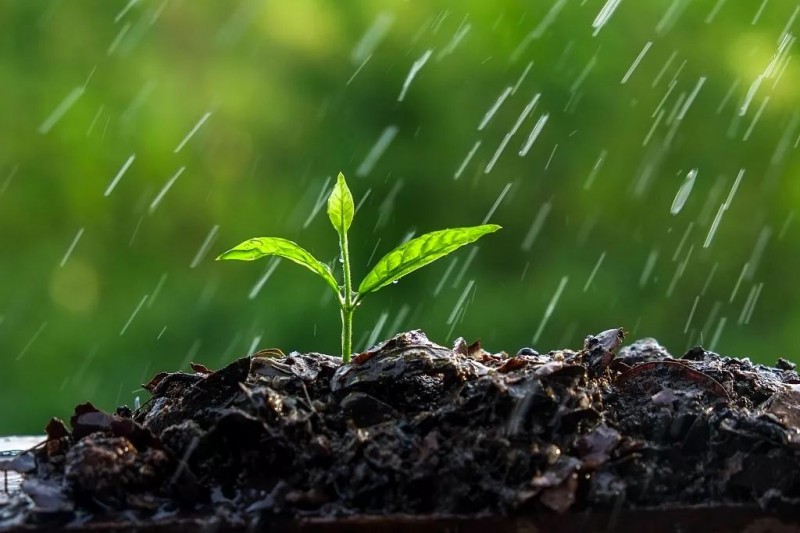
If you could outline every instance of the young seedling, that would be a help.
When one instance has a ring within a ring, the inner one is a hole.
[[[342,327],[341,344],[343,362],[347,364],[351,360],[352,344],[352,325],[354,312],[365,296],[395,282],[404,276],[452,252],[457,249],[501,228],[498,224],[489,224],[471,227],[446,229],[425,234],[402,244],[381,258],[360,284],[357,291],[352,290],[351,270],[347,232],[353,220],[355,211],[353,198],[343,175],[339,173],[336,183],[328,199],[327,212],[331,222],[339,237],[340,256],[343,267],[343,286],[338,284],[329,266],[313,257],[310,253],[292,241],[275,237],[251,238],[217,257],[217,260],[253,260],[268,256],[279,256],[304,266],[325,280],[329,287],[336,293],[339,303]]]

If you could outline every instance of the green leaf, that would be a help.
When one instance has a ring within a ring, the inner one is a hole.
[[[482,236],[499,230],[501,226],[493,224],[471,227],[447,229],[428,233],[407,242],[399,246],[379,260],[370,272],[363,280],[358,289],[359,296],[375,291],[428,264],[452,252],[462,246],[475,241]]]
[[[337,177],[337,181],[328,200],[327,212],[333,226],[340,235],[344,234],[350,227],[354,217],[354,204],[352,195],[347,185],[343,174],[340,172]]]
[[[247,240],[216,258],[218,260],[237,260],[252,261],[267,256],[279,256],[290,260],[307,268],[324,279],[338,295],[339,287],[329,267],[315,258],[309,252],[292,241],[286,239],[273,237],[262,237]]]

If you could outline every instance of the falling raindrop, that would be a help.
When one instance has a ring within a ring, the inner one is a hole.
[[[466,274],[472,262],[477,255],[478,251],[480,250],[480,246],[472,246],[472,247],[465,261],[455,279],[452,285],[452,288],[456,288],[461,285],[462,281]]]
[[[529,33],[525,36],[517,47],[512,53],[510,57],[512,62],[516,62],[530,45],[532,41],[541,38],[547,30],[555,21],[560,12],[566,4],[568,0],[556,0],[550,9],[541,20],[537,26]]]
[[[688,110],[694,101],[697,95],[704,84],[707,78],[703,76],[699,78],[699,79],[691,93],[689,95],[680,111],[677,116],[678,120],[683,120]]]
[[[721,101],[716,110],[716,114],[719,115],[725,107],[741,83],[741,78],[737,77],[727,91],[723,97]]]
[[[261,341],[262,335],[260,334],[254,337],[247,351],[247,355],[250,356],[255,353],[256,349]]]
[[[721,205],[713,222],[705,241],[703,245],[704,248],[708,248],[710,245],[716,232],[724,212],[728,209],[738,188],[745,171],[745,169],[741,169],[736,178],[727,198]]]
[[[160,276],[159,280],[156,285],[156,286],[152,292],[152,297],[148,300],[147,304],[147,308],[151,308],[153,303],[156,299],[160,293],[169,275],[165,272]]]
[[[252,300],[256,298],[258,294],[261,290],[266,282],[270,277],[280,263],[281,259],[277,257],[273,257],[270,261],[267,266],[264,273],[257,281],[252,288],[248,294],[248,299]]]
[[[672,257],[672,262],[676,261],[680,254],[682,249],[686,242],[694,226],[694,221],[690,222],[681,239]]]
[[[388,335],[392,335],[400,331],[406,317],[411,309],[409,305],[404,304],[400,310],[397,314],[390,327],[387,333]]]
[[[454,175],[454,179],[457,180],[461,175],[480,146],[482,141],[478,140],[469,151]]]
[[[763,1],[759,7],[751,22],[751,25],[756,25],[762,14],[765,7],[766,7],[767,3],[770,0],[763,0]]]
[[[782,226],[778,236],[778,240],[782,240],[791,224],[793,220],[795,215],[795,211],[794,210],[789,213]]]
[[[658,35],[663,35],[670,31],[691,2],[691,0],[674,0],[669,5],[663,16],[656,25],[655,30]]]
[[[670,213],[674,215],[678,214],[686,203],[694,185],[698,170],[699,169],[693,168],[687,174],[683,182],[677,192],[670,208]]]
[[[414,62],[404,82],[397,101],[403,101],[408,90],[412,82],[418,73],[426,63],[430,57],[433,51],[432,49],[428,49],[421,57]]]
[[[459,314],[463,312],[463,307],[467,297],[469,293],[472,289],[476,280],[469,280],[457,301],[449,316],[447,320],[447,325],[453,325],[459,315]]]
[[[139,0],[129,0],[127,4],[123,8],[114,18],[114,23],[119,22],[132,7],[137,4]]]
[[[753,286],[744,305],[741,313],[737,322],[739,324],[748,324],[757,301],[763,287],[763,282]]]
[[[383,12],[378,15],[373,23],[359,40],[351,53],[351,61],[354,63],[361,63],[363,65],[373,53],[390,29],[394,21],[394,15],[387,12]]]
[[[588,190],[592,185],[595,179],[607,156],[607,150],[603,149],[597,159],[583,187],[584,190]]]
[[[120,115],[120,121],[123,123],[128,123],[135,117],[137,112],[143,107],[145,103],[155,90],[158,84],[153,80],[148,80],[134,97],[129,105]]]
[[[542,94],[536,93],[520,114],[511,130],[507,133],[493,156],[484,169],[484,173],[488,174],[492,169],[509,142],[526,118],[534,108],[539,99]]]
[[[150,204],[149,207],[149,213],[152,214],[161,202],[166,194],[185,170],[186,168],[185,166],[181,166],[178,170],[165,184]]]
[[[558,147],[558,144],[555,144],[545,165],[544,169],[546,170],[548,169],[553,158]]]
[[[86,137],[90,136],[99,118],[104,110],[105,106],[104,105],[100,105],[89,126],[86,132]]]
[[[697,307],[698,301],[699,303],[700,295],[696,296],[690,312],[686,322],[685,327],[683,331],[685,333],[688,331]]]
[[[732,303],[735,299],[741,284],[746,275],[747,275],[750,264],[749,263],[745,263],[735,285],[729,300],[729,303]]]
[[[207,120],[211,116],[212,112],[206,112],[195,125],[187,134],[181,141],[178,145],[174,150],[174,154],[180,152],[185,145]]]
[[[149,295],[145,294],[140,301],[127,321],[124,325],[119,334],[120,336],[124,335],[127,330],[137,315],[148,299]]]
[[[135,154],[132,154],[126,161],[112,180],[105,191],[103,196],[107,197],[111,194],[125,173],[131,165],[135,159]]]
[[[593,36],[596,36],[603,27],[606,24],[617,8],[621,1],[622,0],[607,0],[606,3],[598,14],[592,24],[592,28],[594,28]]]
[[[716,273],[719,266],[719,262],[715,262],[715,263],[710,271],[708,276],[705,281],[702,289],[700,295],[703,296],[705,295]]]
[[[55,125],[77,101],[83,94],[85,90],[85,86],[76,86],[42,123],[37,130],[39,134],[47,134]]]
[[[711,24],[718,13],[723,6],[726,0],[718,0],[704,21],[705,24]]]
[[[327,176],[322,186],[311,211],[302,226],[305,230],[316,217],[323,207],[327,204],[327,200],[332,188],[328,188],[331,181],[331,177]]]
[[[389,313],[385,311],[380,314],[380,315],[374,327],[370,333],[367,342],[363,345],[364,349],[374,346],[377,342],[379,338],[387,319],[388,319]]]
[[[219,227],[218,225],[214,225],[201,246],[198,250],[193,260],[190,265],[190,268],[196,268],[205,257],[216,238]]]
[[[715,301],[709,314],[701,330],[702,337],[706,337],[708,334],[720,311],[723,303],[719,301]]]
[[[560,281],[559,285],[555,292],[546,309],[543,317],[532,340],[532,344],[537,344],[542,333],[559,300],[562,293],[568,281],[568,276],[563,276]]]
[[[623,77],[620,83],[625,84],[631,76],[641,61],[652,45],[652,41],[648,41],[633,62],[626,73]]]
[[[0,187],[0,198],[3,196],[19,169],[19,165],[15,165],[5,179]]]
[[[112,56],[115,52],[133,25],[130,23],[126,23],[120,30],[115,37],[109,46],[107,50],[107,55]]]
[[[505,186],[500,194],[481,223],[482,224],[486,224],[491,218],[494,214],[496,210],[505,197],[514,183],[510,182],[505,185]]]
[[[711,341],[709,345],[709,350],[714,351],[722,334],[722,332],[725,326],[727,321],[727,317],[721,317],[714,334]]]
[[[523,157],[527,154],[538,137],[548,120],[550,114],[543,114],[537,121],[527,139],[519,152],[519,156]]]
[[[25,355],[41,334],[47,326],[49,322],[44,321],[39,327],[33,335],[28,341],[20,352],[16,357],[15,360],[20,360]]]
[[[647,283],[651,275],[657,261],[659,253],[657,249],[653,249],[650,253],[647,259],[642,273],[639,280],[639,287],[644,287]]]
[[[445,46],[437,55],[437,61],[440,61],[447,56],[453,53],[463,41],[472,28],[471,24],[467,22],[468,15],[465,15],[450,41]]]
[[[434,290],[433,297],[438,296],[459,261],[459,257],[454,257],[456,258],[451,259],[449,264]]]
[[[512,89],[511,94],[514,95],[525,78],[529,72],[533,65],[533,61],[530,61],[527,65],[518,79]]]
[[[356,69],[346,83],[349,86],[351,83],[357,76],[361,71],[363,68],[371,58],[373,56],[369,55],[363,60],[363,61]]]
[[[694,244],[689,249],[685,258],[678,266],[674,275],[667,290],[666,295],[667,298],[671,297],[674,290],[679,280],[683,275],[691,257],[692,253],[694,249]]]
[[[73,251],[82,235],[84,231],[84,228],[80,228],[71,243],[63,257],[58,267],[63,267],[66,263]]]
[[[365,158],[356,170],[356,175],[360,177],[366,176],[370,173],[377,162],[397,135],[398,131],[398,127],[394,125],[390,125],[384,129],[377,141],[370,150]]]
[[[198,353],[202,344],[202,340],[198,338],[199,339],[195,339],[187,352],[179,368],[184,369],[188,368],[190,363],[195,360]]]
[[[749,324],[755,307],[764,285],[764,283],[762,282],[757,285],[757,289],[751,302],[744,321],[745,324]]]
[[[660,81],[673,62],[677,55],[677,51],[673,51],[669,57],[662,66],[662,67],[659,71],[651,84],[652,87],[655,87]]]
[[[605,251],[601,253],[601,254],[585,284],[583,288],[583,292],[586,292],[590,286],[606,255]]]
[[[512,92],[512,87],[508,85],[503,91],[497,99],[485,114],[477,128],[478,131],[483,130],[495,114],[506,99]]]
[[[538,210],[529,230],[523,239],[520,247],[522,251],[529,252],[532,248],[535,241],[542,228],[547,217],[552,207],[552,203],[548,201],[542,204]]]
[[[580,87],[586,79],[596,65],[597,61],[597,55],[596,53],[589,61],[573,82],[569,89],[573,98]]]
[[[752,280],[760,265],[764,252],[773,232],[772,228],[769,226],[763,226],[760,231],[755,245],[748,261],[750,266],[745,275],[745,280]]]
[[[752,133],[764,110],[770,99],[770,97],[766,96],[759,107],[752,120],[742,139],[743,141],[747,141]]]

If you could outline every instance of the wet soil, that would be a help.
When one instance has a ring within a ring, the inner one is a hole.
[[[235,528],[291,523],[299,518],[345,530],[366,516],[390,516],[412,522],[419,517],[474,516],[490,521],[500,517],[536,517],[542,523],[559,524],[595,513],[614,525],[619,517],[644,516],[644,523],[654,524],[647,511],[683,508],[725,509],[720,519],[742,512],[796,514],[800,500],[800,380],[793,364],[781,359],[773,368],[719,355],[697,347],[676,359],[651,338],[622,347],[623,331],[615,328],[587,338],[581,351],[560,350],[541,355],[528,347],[511,356],[458,340],[451,349],[430,342],[420,330],[401,334],[355,357],[352,364],[342,365],[338,358],[316,353],[284,355],[273,349],[237,360],[216,371],[194,363],[192,373],[160,373],[144,386],[153,396],[135,413],[124,407],[108,414],[88,403],[77,406],[69,422],[54,418],[46,425],[47,441],[2,466],[26,474],[20,491],[0,497],[0,529],[59,527],[63,525],[183,524],[191,530],[199,523]]]

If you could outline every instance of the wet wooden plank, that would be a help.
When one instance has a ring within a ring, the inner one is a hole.
[[[14,454],[10,452],[26,450],[44,441],[46,437],[42,436],[12,436],[0,437],[0,462],[12,460]],[[0,491],[6,491],[11,492],[18,490],[21,480],[21,476],[13,472],[8,472],[6,476],[4,472],[0,472]]]

